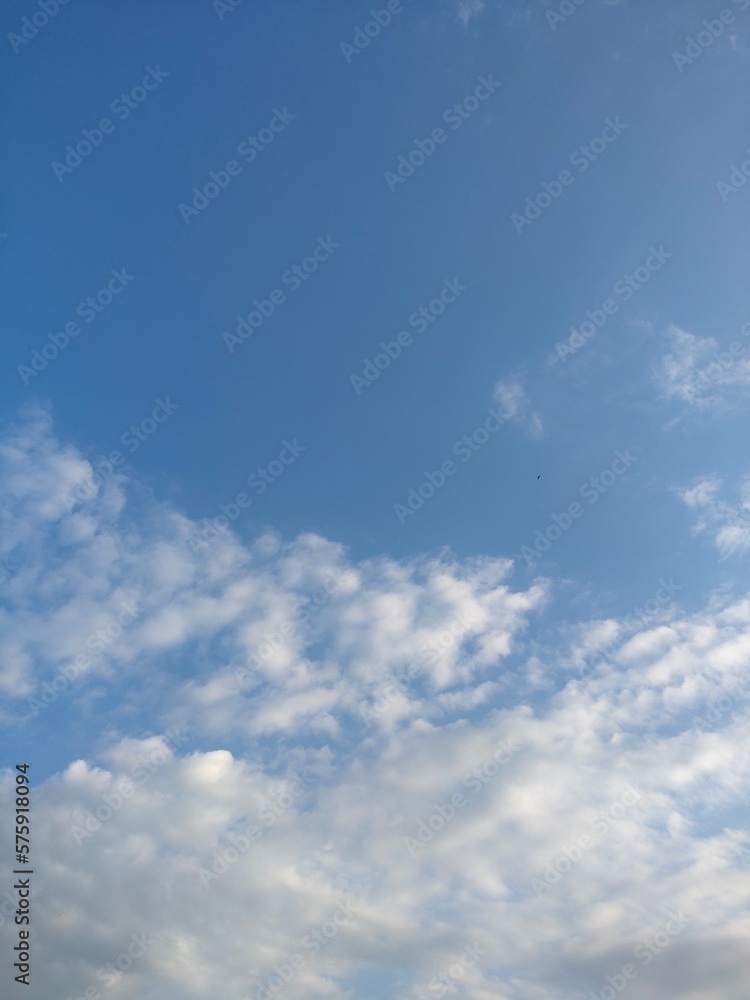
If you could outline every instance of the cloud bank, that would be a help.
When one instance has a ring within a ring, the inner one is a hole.
[[[3,721],[9,733],[44,726],[54,712],[71,727],[92,728],[91,751],[33,786],[34,849],[40,865],[34,901],[35,975],[29,998],[101,996],[109,1000],[199,1000],[381,996],[409,1000],[451,992],[475,1000],[583,1000],[629,989],[646,1000],[744,1000],[750,969],[747,947],[750,840],[747,833],[750,597],[711,598],[705,611],[688,617],[666,601],[654,620],[567,623],[553,649],[533,639],[553,585],[548,580],[514,588],[509,559],[458,560],[448,552],[403,562],[385,558],[355,561],[341,544],[310,534],[289,541],[268,533],[246,540],[221,525],[212,531],[149,495],[133,477],[108,471],[55,439],[48,413],[34,408],[4,434],[0,450],[4,558],[2,656]],[[11,839],[11,771],[0,778],[2,838]],[[716,503],[717,484],[694,486],[685,501],[699,510]],[[8,947],[14,930],[8,896],[0,905],[0,935]]]

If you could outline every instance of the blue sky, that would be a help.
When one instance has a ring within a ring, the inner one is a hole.
[[[10,755],[32,760],[40,830],[38,852],[63,839],[65,868],[41,886],[33,997],[82,993],[130,934],[161,923],[166,938],[103,993],[110,1000],[144,997],[254,996],[298,931],[323,923],[343,885],[367,908],[358,925],[284,987],[288,996],[415,997],[472,932],[489,953],[455,986],[467,998],[578,1000],[619,972],[640,932],[666,918],[645,895],[616,881],[631,863],[676,906],[693,906],[694,986],[680,980],[677,946],[637,986],[669,1000],[700,1000],[715,995],[719,965],[739,1000],[747,967],[733,943],[744,930],[733,899],[716,891],[714,924],[700,924],[704,899],[690,881],[741,877],[713,867],[746,828],[746,703],[735,693],[710,739],[692,724],[739,676],[748,641],[750,301],[746,274],[750,141],[742,95],[747,91],[749,2],[438,0],[384,4],[222,3],[25,3],[4,16],[6,86],[2,260],[6,278],[0,453],[2,516],[3,723]],[[290,932],[220,966],[197,946],[189,878],[292,770],[308,767],[312,788],[283,813],[284,837],[258,846],[262,879],[249,853],[236,883],[215,889],[209,926],[279,921],[296,898],[301,915]],[[105,877],[107,856],[144,866],[169,859],[176,889],[163,909],[144,891],[122,899],[93,951],[79,944],[99,912],[91,897],[71,894],[85,856],[70,817],[95,810],[98,790],[159,751],[166,757],[88,849]],[[498,726],[525,746],[508,778],[417,867],[399,839],[485,759]],[[644,797],[585,869],[558,887],[549,906],[528,887],[566,837],[552,832],[616,801],[629,781],[642,783]],[[589,944],[554,943],[538,975],[540,912]],[[75,679],[37,713],[29,705],[82,652]],[[489,942],[511,924],[531,935],[521,957]],[[190,974],[177,972],[177,941],[192,942]],[[506,823],[507,848],[496,857],[490,832]],[[155,801],[171,803],[163,825],[146,819]],[[673,851],[685,858],[684,884],[668,868]],[[719,779],[708,761],[721,760],[737,777]],[[462,873],[460,826],[474,867]]]

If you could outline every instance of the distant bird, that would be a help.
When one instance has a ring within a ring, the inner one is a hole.
[[[537,478],[538,481],[541,477],[541,475],[538,475]]]

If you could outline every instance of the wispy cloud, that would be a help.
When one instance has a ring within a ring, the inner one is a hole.
[[[724,484],[718,476],[708,476],[698,480],[689,486],[676,489],[679,497],[691,511],[695,518],[692,530],[694,535],[706,532],[712,535],[715,545],[723,559],[738,555],[750,549],[750,477],[745,478],[740,487],[740,503],[732,504],[720,498],[719,494]]]
[[[726,410],[734,408],[747,401],[750,388],[750,357],[746,345],[739,341],[732,342],[736,347],[722,348],[714,337],[698,337],[672,324],[666,332],[667,350],[654,366],[653,377],[663,398],[679,401],[696,410]]]
[[[458,8],[457,12],[459,20],[465,28],[468,26],[469,22],[486,8],[486,3],[482,0],[459,0]]]
[[[497,382],[493,390],[493,400],[500,408],[503,418],[521,424],[531,436],[537,438],[542,436],[544,430],[542,418],[537,412],[533,411],[523,383],[520,377],[514,376]]]

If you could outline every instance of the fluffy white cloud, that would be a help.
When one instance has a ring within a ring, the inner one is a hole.
[[[546,585],[513,591],[505,559],[350,560],[342,546],[310,534],[288,542],[268,534],[245,546],[226,529],[202,545],[203,526],[139,493],[136,483],[106,480],[91,498],[54,518],[56,492],[72,485],[69,467],[89,475],[83,459],[53,442],[47,422],[13,432],[25,445],[12,453],[16,488],[10,506],[19,568],[5,583],[7,652],[16,655],[4,678],[8,721],[83,643],[92,661],[57,699],[72,727],[84,724],[91,688],[116,689],[122,703],[101,702],[90,751],[33,788],[35,874],[32,1000],[93,995],[92,1000],[189,1000],[379,996],[408,1000],[449,988],[473,1000],[551,1000],[599,994],[628,967],[637,995],[649,1000],[744,1000],[750,973],[746,901],[750,883],[748,820],[750,599],[712,598],[708,611],[681,616],[668,586],[653,619],[580,623],[548,651],[529,642],[530,618],[545,606]],[[138,615],[97,652],[86,646],[87,635],[117,613],[118,601],[137,602]],[[11,772],[0,775],[0,838],[12,842]],[[6,950],[14,940],[11,893],[0,902],[0,937]],[[134,730],[155,700],[160,736]],[[710,482],[689,493],[694,508],[717,501]],[[91,523],[85,532],[70,529],[80,517]]]
[[[352,565],[341,546],[309,534],[287,543],[267,534],[246,548],[226,528],[207,531],[167,507],[141,503],[141,520],[134,520],[127,505],[109,503],[110,491],[123,492],[125,486],[108,482],[103,491],[54,521],[16,513],[31,541],[12,550],[22,569],[5,583],[7,629],[1,644],[5,693],[25,700],[31,712],[43,711],[53,683],[60,697],[73,698],[88,675],[110,680],[116,671],[140,684],[162,659],[190,655],[192,668],[173,678],[174,691],[165,695],[184,725],[197,716],[205,732],[220,733],[236,727],[248,734],[338,728],[333,710],[361,719],[363,706],[395,672],[413,671],[410,681],[430,692],[452,689],[454,695],[507,657],[531,612],[543,605],[544,589],[536,584],[524,592],[513,591],[507,583],[512,567],[509,560],[487,559],[460,564],[447,555],[399,564],[386,557]],[[95,527],[70,542],[71,526],[83,517]],[[40,448],[30,447],[29,467],[45,461]],[[412,698],[408,717],[422,714],[421,700]]]

